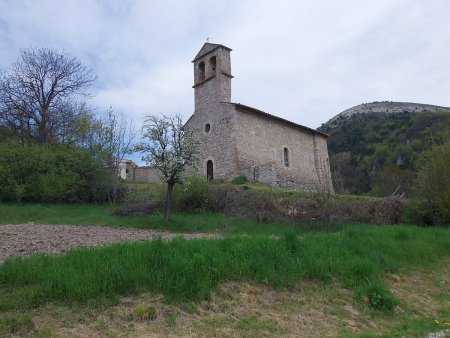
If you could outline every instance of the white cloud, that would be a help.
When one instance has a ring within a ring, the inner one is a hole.
[[[379,0],[375,1],[343,0],[294,1],[282,0],[276,2],[267,0],[255,1],[179,1],[83,0],[0,0],[0,68],[7,68],[17,56],[20,48],[31,46],[48,46],[65,50],[92,67],[98,75],[94,102],[100,106],[111,106],[139,120],[145,112],[181,112],[187,117],[193,111],[192,66],[190,62],[207,38],[212,42],[226,45],[232,48],[233,100],[259,108],[302,124],[316,127],[341,111],[354,105],[375,100],[412,101],[450,106],[448,91],[450,84],[450,26],[447,22],[450,3],[444,0]]]

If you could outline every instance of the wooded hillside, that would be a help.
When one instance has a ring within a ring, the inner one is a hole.
[[[450,112],[423,112],[419,113],[403,112],[398,112],[394,114],[354,114],[346,118],[339,119],[339,123],[325,124],[318,129],[329,134],[328,145],[335,189],[337,193],[367,194],[375,196],[386,196],[394,193],[409,195],[417,170],[417,160],[420,153],[431,146],[433,135],[437,134],[450,126]]]

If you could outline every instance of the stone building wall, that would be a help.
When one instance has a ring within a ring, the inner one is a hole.
[[[127,172],[126,181],[136,183],[162,183],[161,175],[160,171],[156,168],[152,167],[129,167]]]
[[[193,62],[194,62],[194,72],[195,104],[195,112],[201,111],[215,103],[220,102],[231,102],[231,66],[229,49],[219,45],[205,44]],[[215,59],[215,65],[211,64],[211,59]],[[200,68],[204,69],[201,72]]]
[[[287,121],[249,107],[231,102],[231,74],[230,49],[224,46],[206,43],[194,59],[195,111],[184,127],[194,132],[200,142],[198,173],[207,175],[207,163],[212,160],[214,178],[229,180],[243,173],[248,179],[286,188],[316,191],[321,190],[332,191],[328,154],[325,135],[312,129]],[[288,151],[289,165],[285,166],[284,153],[285,147]],[[189,174],[195,173],[194,169],[190,168]]]
[[[194,132],[200,143],[199,156],[199,161],[197,168],[199,173],[206,176],[207,172],[207,163],[210,159],[213,163],[214,179],[229,179],[235,177],[237,172],[236,159],[236,142],[233,130],[233,126],[236,122],[236,114],[230,113],[229,107],[217,102],[213,102],[206,106],[204,110],[197,111],[189,120],[186,124],[185,128]],[[209,131],[205,128],[209,124]]]
[[[314,130],[277,117],[247,106],[231,102],[231,76],[230,48],[221,45],[205,43],[193,61],[194,68],[195,112],[184,126],[195,133],[200,143],[199,155],[200,161],[197,172],[206,176],[208,172],[208,163],[213,163],[213,177],[228,180],[242,174],[251,180],[288,188],[315,191],[333,191],[329,165],[326,135]],[[285,165],[285,148],[287,153],[288,165]],[[195,169],[190,167],[189,174],[195,173]]]
[[[207,161],[213,161],[213,179],[229,179],[235,176],[236,168],[235,138],[233,132],[233,128],[236,118],[229,106],[220,102],[229,102],[231,98],[231,66],[229,53],[230,49],[220,45],[205,44],[194,60],[195,112],[185,125],[186,130],[194,131],[200,143],[198,170],[199,174],[207,175]],[[215,59],[215,67],[210,61]],[[204,70],[204,77],[200,74]],[[192,167],[188,172],[193,172]]]
[[[319,186],[327,190],[332,189],[331,180],[325,180],[326,176],[329,171],[328,156],[325,137],[302,129],[289,123],[276,120],[249,111],[247,112],[238,112],[238,116],[235,131],[239,166],[238,170],[251,179],[277,186],[294,189],[317,191]],[[285,167],[284,148],[288,149],[289,166]]]
[[[326,138],[316,134],[314,137],[315,160],[316,170],[318,174],[319,182],[319,189],[327,191],[333,192],[333,186],[331,178],[331,172]]]

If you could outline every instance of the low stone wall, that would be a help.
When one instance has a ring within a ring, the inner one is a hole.
[[[268,184],[272,186],[277,187],[284,188],[292,190],[301,190],[313,192],[317,192],[317,186],[312,185],[305,181],[305,182],[300,179],[290,179],[286,177],[281,173],[277,170],[277,166],[276,162],[269,162],[260,165],[256,165],[252,167],[243,168],[241,171],[241,174],[246,176],[249,181],[254,182],[258,182]]]
[[[161,175],[160,171],[156,168],[152,167],[136,167],[134,168],[129,168],[129,171],[128,171],[126,180],[129,182],[138,183],[158,183],[162,182]]]
[[[309,184],[298,181],[296,181],[284,180],[282,177],[278,177],[278,180],[273,184],[271,185],[281,188],[293,190],[301,190],[309,192],[317,192],[317,188],[318,187],[309,185]]]

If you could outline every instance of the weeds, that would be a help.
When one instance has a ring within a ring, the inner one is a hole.
[[[397,301],[389,290],[385,286],[381,285],[371,285],[366,291],[370,305],[375,309],[385,312],[392,312],[397,304]]]
[[[232,183],[235,184],[243,184],[247,182],[247,177],[244,175],[240,175],[238,176],[237,176],[232,179]]]
[[[185,211],[203,211],[205,207],[207,201],[208,189],[208,181],[206,177],[192,176],[186,178],[183,183],[175,186],[174,197],[174,205],[178,210]]]
[[[366,198],[347,196],[335,196],[327,194],[292,192],[274,189],[267,191],[246,186],[223,186],[210,186],[207,199],[206,210],[214,212],[219,212],[236,217],[245,217],[255,219],[260,223],[278,222],[288,224],[310,223],[329,224],[348,223],[395,224],[399,223],[402,214],[404,201],[402,199],[390,197],[386,198]]]
[[[153,306],[146,306],[142,304],[138,304],[140,305],[137,305],[135,311],[135,315],[139,321],[147,320],[155,320],[157,317],[157,311],[155,307]]]
[[[26,315],[14,314],[16,315],[8,315],[0,317],[0,335],[3,337],[10,336],[22,336],[31,333],[35,328],[35,324],[30,316]]]

